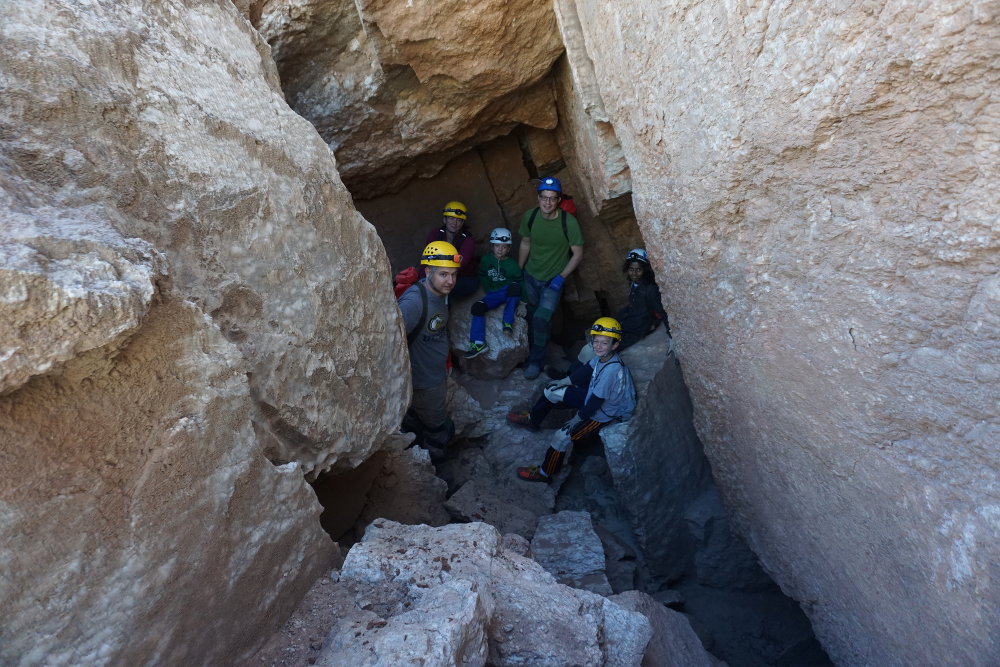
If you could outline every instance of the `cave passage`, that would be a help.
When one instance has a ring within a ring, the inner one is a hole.
[[[604,549],[607,579],[615,593],[639,589],[686,615],[708,651],[732,665],[830,665],[802,610],[762,570],[755,556],[733,529],[693,427],[691,405],[679,363],[663,330],[629,349],[628,366],[653,370],[646,382],[635,381],[640,391],[651,394],[645,413],[638,411],[632,429],[666,454],[648,457],[632,485],[671,486],[669,505],[635,508],[618,492],[624,478],[607,455],[601,437],[590,438],[574,450],[560,480],[543,489],[510,476],[511,464],[533,465],[545,448],[545,435],[516,432],[503,420],[507,408],[530,405],[542,385],[524,380],[519,366],[500,377],[481,357],[468,362],[461,358],[467,340],[469,307],[476,297],[451,300],[451,333],[456,387],[450,411],[460,427],[444,461],[437,461],[432,472],[448,485],[442,501],[447,515],[426,511],[420,522],[481,520],[531,540],[539,516],[567,510],[588,512]],[[538,164],[522,134],[517,131],[456,158],[434,177],[413,181],[398,192],[355,202],[358,209],[375,225],[388,251],[393,272],[417,264],[428,230],[440,224],[441,206],[455,199],[466,204],[478,254],[489,252],[488,236],[494,226],[517,230],[521,214],[534,205],[537,176],[558,175],[568,192],[583,192],[560,155]],[[554,319],[546,372],[556,376],[566,370],[585,342],[583,334],[595,317],[614,314],[628,298],[621,264],[628,249],[645,246],[627,195],[592,211],[581,205],[576,213],[585,234],[585,256]],[[323,526],[345,549],[363,536],[365,523],[378,516],[405,521],[397,505],[387,504],[381,477],[397,475],[382,453],[350,472],[321,476],[313,485],[324,507]],[[474,413],[455,415],[459,393]],[[545,426],[556,427],[572,414],[552,414]],[[499,308],[488,315],[488,327],[499,329]],[[671,529],[658,532],[649,525],[666,524]],[[497,355],[511,355],[514,350],[498,350]]]

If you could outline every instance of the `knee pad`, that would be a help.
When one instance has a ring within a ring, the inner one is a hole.
[[[488,310],[485,303],[482,301],[476,301],[471,308],[471,314],[474,316],[485,316]]]

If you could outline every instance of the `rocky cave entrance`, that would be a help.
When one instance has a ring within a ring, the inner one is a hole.
[[[518,480],[495,480],[505,461],[520,456],[531,464],[545,445],[525,438],[512,448],[510,428],[502,420],[513,400],[529,401],[538,384],[522,380],[520,370],[487,371],[488,362],[465,362],[456,354],[452,412],[459,424],[459,435],[447,458],[419,474],[398,468],[392,454],[380,453],[352,471],[321,476],[313,485],[325,510],[321,521],[329,534],[345,549],[362,537],[366,524],[379,517],[434,525],[479,520],[532,540],[539,517],[587,512],[603,547],[606,581],[593,592],[640,590],[686,615],[708,651],[732,665],[830,665],[802,610],[762,570],[756,557],[733,530],[692,424],[692,409],[678,359],[667,346],[665,335],[654,335],[628,352],[639,388],[655,405],[655,414],[637,414],[634,427],[651,443],[649,462],[610,460],[602,440],[596,437],[573,453],[561,480],[546,495]],[[358,209],[375,225],[386,247],[394,273],[417,262],[428,230],[439,224],[442,204],[457,199],[467,204],[478,255],[487,250],[490,229],[501,225],[516,232],[522,212],[535,205],[535,183],[540,175],[557,175],[568,193],[583,192],[561,154],[554,133],[520,127],[515,131],[456,157],[434,176],[414,180],[395,193],[354,201]],[[586,260],[573,278],[554,322],[549,361],[554,370],[564,369],[583,343],[582,331],[598,316],[615,313],[628,296],[620,261],[629,248],[645,246],[627,193],[593,211],[582,200],[577,214],[586,237]],[[476,297],[455,301],[452,328],[453,349],[463,350],[469,321],[462,317]],[[560,527],[566,540],[573,542],[572,528]],[[666,301],[670,286],[660,283]],[[444,503],[426,502],[438,496]]]

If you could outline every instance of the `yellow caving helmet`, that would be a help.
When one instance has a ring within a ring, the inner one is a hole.
[[[620,341],[622,337],[622,324],[617,320],[610,317],[601,317],[594,322],[588,332],[593,335],[600,335],[610,337]]]
[[[443,241],[435,241],[430,243],[424,248],[421,259],[420,264],[424,265],[455,268],[459,268],[463,259],[453,244]]]
[[[462,202],[456,201],[450,201],[445,206],[443,210],[443,216],[456,218],[464,221],[467,220],[467,207]]]

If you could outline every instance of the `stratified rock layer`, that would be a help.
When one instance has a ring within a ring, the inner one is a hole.
[[[641,5],[580,0],[574,4],[605,107],[631,167],[636,212],[656,270],[670,285],[664,296],[695,407],[695,421],[727,505],[768,571],[806,608],[823,643],[838,664],[993,663],[1000,652],[1000,503],[1000,427],[996,407],[1000,398],[1000,281],[997,277],[1000,201],[998,114],[993,98],[1000,79],[996,50],[1000,22],[995,3],[889,3],[876,7],[849,1],[821,5],[646,2]]]

